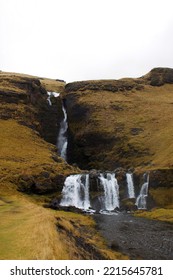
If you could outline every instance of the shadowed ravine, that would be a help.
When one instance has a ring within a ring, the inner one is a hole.
[[[94,218],[97,224],[98,229],[103,236],[106,240],[109,246],[113,249],[129,255],[130,259],[139,259],[172,260],[173,258],[173,241],[172,239],[173,225],[168,223],[141,218],[135,217],[130,214],[120,213],[116,215],[94,215]]]

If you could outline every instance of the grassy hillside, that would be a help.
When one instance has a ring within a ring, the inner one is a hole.
[[[137,79],[105,80],[74,82],[66,85],[65,90],[66,102],[69,119],[69,128],[71,133],[72,145],[69,149],[69,155],[71,158],[71,162],[77,162],[81,168],[105,170],[114,170],[118,167],[131,168],[138,175],[148,171],[150,172],[150,182],[149,195],[154,204],[162,210],[156,209],[151,212],[139,213],[146,217],[155,218],[168,221],[172,221],[173,196],[172,190],[173,182],[173,119],[172,108],[173,110],[173,69],[165,68],[155,68],[146,75]]]
[[[0,72],[0,151],[0,218],[1,222],[0,229],[0,259],[124,259],[128,258],[120,253],[114,252],[108,249],[103,239],[97,232],[93,220],[89,217],[82,215],[60,211],[56,211],[42,207],[49,198],[54,197],[56,193],[61,191],[65,177],[70,174],[79,173],[79,169],[66,163],[63,159],[58,156],[56,146],[51,144],[57,136],[58,126],[62,117],[61,100],[53,99],[50,107],[47,100],[47,91],[53,91],[63,93],[65,83],[61,81],[35,77],[21,74],[9,73]]]
[[[102,238],[98,235],[95,225],[91,217],[73,213],[53,210],[43,207],[44,203],[51,198],[61,190],[65,177],[70,174],[79,173],[80,169],[74,165],[70,165],[58,156],[55,144],[60,122],[62,118],[61,98],[53,98],[51,107],[47,100],[47,91],[60,92],[62,97],[66,99],[70,137],[70,143],[68,153],[72,162],[85,169],[95,168],[105,170],[113,170],[117,167],[134,168],[136,175],[150,170],[150,195],[158,207],[150,212],[140,212],[136,215],[172,222],[173,197],[172,193],[173,177],[173,146],[172,142],[173,132],[172,124],[173,118],[172,110],[173,98],[173,77],[172,70],[159,68],[138,79],[130,79],[76,82],[67,85],[62,81],[35,77],[28,75],[0,72],[0,218],[1,222],[0,231],[0,259],[126,259],[127,257],[108,249]]]
[[[117,81],[93,81],[72,83],[66,86],[67,107],[69,118],[69,125],[75,149],[71,151],[71,157],[83,167],[114,170],[115,168],[120,166],[125,168],[132,167],[144,170],[152,170],[160,168],[171,168],[173,165],[173,145],[172,141],[173,135],[173,130],[172,126],[173,118],[172,110],[173,100],[173,84],[165,83],[160,86],[153,86],[146,80],[149,75],[137,80],[131,79],[125,79]]]

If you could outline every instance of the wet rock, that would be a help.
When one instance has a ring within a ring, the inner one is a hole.
[[[134,198],[124,198],[126,199],[122,199],[121,202],[121,210],[125,210],[127,212],[133,212],[137,210],[137,206],[135,205],[136,199]]]

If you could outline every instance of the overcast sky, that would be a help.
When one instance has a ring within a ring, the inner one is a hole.
[[[153,68],[158,66],[165,67],[173,67],[173,0],[0,0],[0,70],[5,71],[23,73],[45,77],[63,79],[68,82],[80,80],[97,79],[117,79],[123,77],[138,77],[145,74]]]

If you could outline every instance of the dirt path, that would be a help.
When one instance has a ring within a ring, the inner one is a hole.
[[[120,213],[116,215],[103,215],[99,214],[94,216],[95,221],[97,222],[98,228],[101,233],[108,243],[108,245],[117,251],[118,250],[130,256],[130,259],[146,259],[164,260],[162,259],[173,260],[173,225],[163,222],[158,221],[150,220],[143,218],[133,217],[132,215]]]

